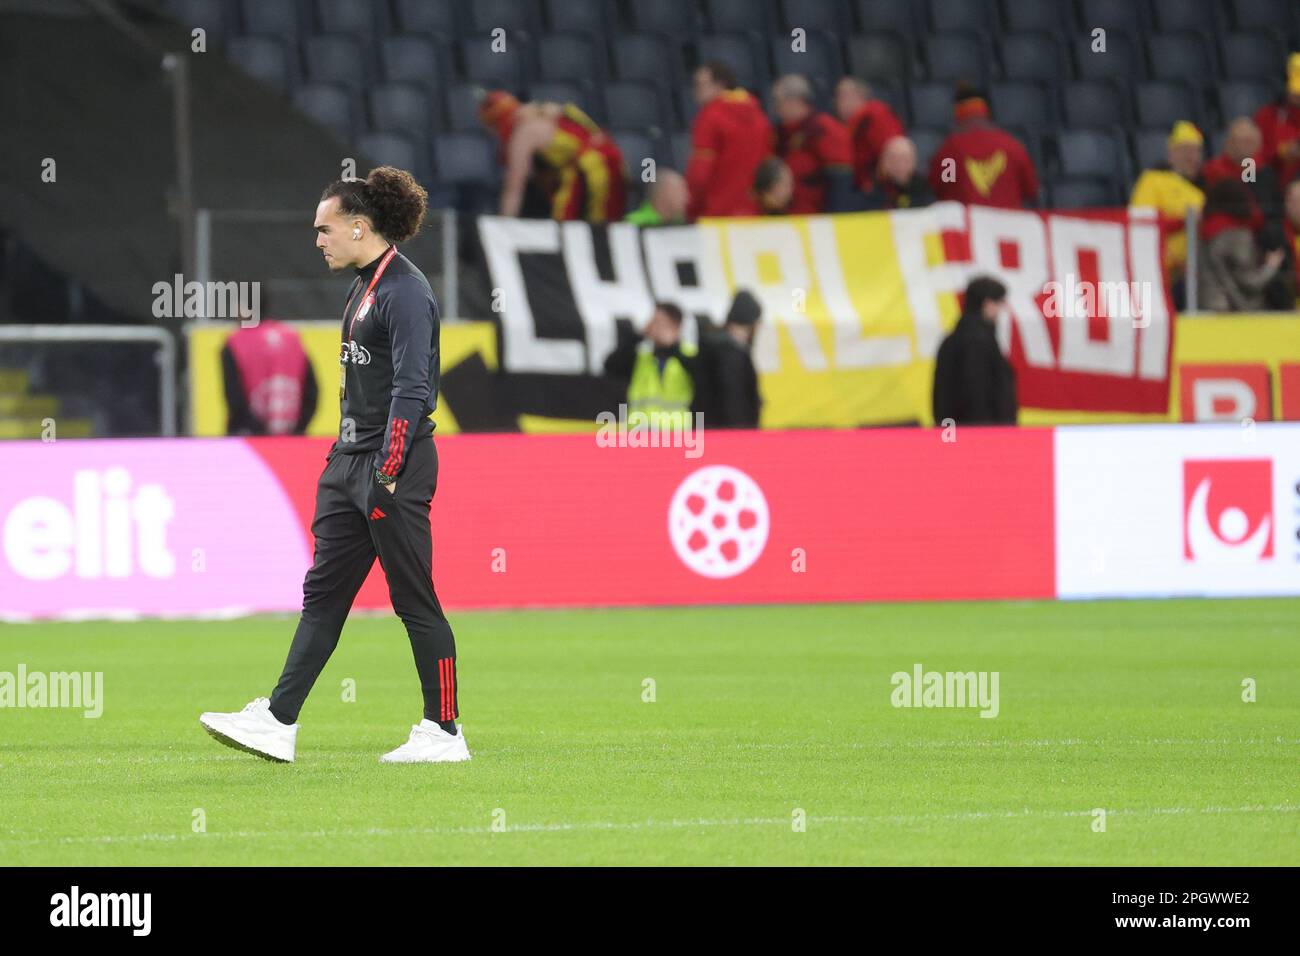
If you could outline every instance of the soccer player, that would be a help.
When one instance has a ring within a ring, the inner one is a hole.
[[[337,181],[325,189],[315,216],[316,244],[332,272],[356,272],[342,317],[340,435],[329,452],[318,486],[312,530],[315,540],[314,562],[305,579],[303,609],[281,677],[270,699],[258,698],[236,713],[202,713],[200,723],[220,742],[274,761],[293,761],[300,708],[336,645],[355,596],[378,557],[387,577],[392,605],[406,627],[423,693],[424,719],[412,728],[408,741],[379,759],[389,763],[464,761],[471,757],[455,719],[458,714],[455,643],[433,587],[430,504],[436,488],[438,464],[429,416],[436,403],[439,375],[439,311],[425,276],[394,245],[416,235],[426,210],[427,192],[405,171],[385,166],[373,170],[365,180]]]

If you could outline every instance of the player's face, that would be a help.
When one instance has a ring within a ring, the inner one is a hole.
[[[316,246],[322,253],[328,268],[332,271],[337,272],[356,265],[357,251],[359,243],[352,239],[352,233],[355,227],[351,219],[340,214],[338,197],[332,197],[321,202],[317,208],[314,226],[317,233]]]

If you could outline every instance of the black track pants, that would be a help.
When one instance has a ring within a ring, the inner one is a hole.
[[[294,723],[312,686],[334,650],[353,601],[378,556],[387,578],[391,602],[407,630],[422,688],[425,718],[441,722],[458,717],[454,637],[435,593],[432,578],[432,542],[430,504],[436,488],[438,464],[433,438],[415,439],[393,493],[375,481],[372,454],[332,452],[319,481],[312,530],[315,537],[314,563],[305,578],[303,608],[282,675],[271,697],[271,710],[279,720]]]

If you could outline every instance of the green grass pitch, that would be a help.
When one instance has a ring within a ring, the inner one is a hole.
[[[354,617],[302,713],[296,764],[271,764],[219,746],[197,724],[201,710],[231,710],[272,689],[297,617],[261,617],[232,621],[0,625],[0,671],[103,671],[104,713],[98,720],[60,709],[0,709],[0,864],[108,865],[333,864],[805,864],[1272,865],[1300,863],[1300,600],[1066,603],[1011,602],[453,614],[459,649],[462,720],[474,760],[460,765],[380,766],[378,755],[402,742],[421,711],[409,646],[395,617]],[[891,706],[891,675],[920,663],[926,670],[999,672],[1000,714],[989,720],[971,709],[904,709]],[[1256,681],[1256,702],[1242,701],[1245,679]],[[344,701],[344,680],[355,681],[355,702]],[[1093,809],[1107,810],[1101,833]]]

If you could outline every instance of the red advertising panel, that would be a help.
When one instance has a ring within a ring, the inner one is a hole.
[[[465,435],[439,438],[440,478],[433,509],[435,582],[446,607],[596,606],[1052,597],[1054,593],[1052,431],[960,428],[952,435],[940,430],[707,433],[695,448],[601,447],[594,436]],[[310,527],[316,486],[330,442],[324,438],[12,442],[0,446],[0,465],[11,478],[0,485],[0,618],[196,615],[298,610],[312,547]],[[357,599],[359,608],[388,607],[386,583],[377,565]]]
[[[440,479],[434,504],[435,582],[447,607],[577,606],[1050,597],[1054,590],[1051,432],[1032,429],[958,429],[956,442],[944,442],[940,431],[708,433],[703,455],[691,459],[682,448],[599,447],[592,436],[452,436],[438,440]],[[309,522],[311,498],[328,443],[265,438],[251,442],[283,480],[303,522]],[[360,607],[386,606],[383,575],[376,569],[357,600]]]

